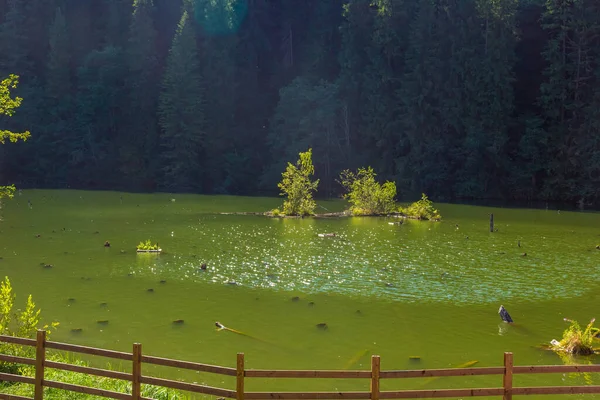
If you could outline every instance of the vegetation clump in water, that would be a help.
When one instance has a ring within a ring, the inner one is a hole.
[[[347,191],[344,197],[351,205],[349,210],[352,215],[387,215],[395,212],[395,198],[397,191],[395,182],[387,181],[381,184],[375,180],[376,175],[371,166],[367,168],[359,168],[356,174],[349,170],[344,170],[340,175],[340,183]]]
[[[149,240],[144,241],[146,242],[140,242],[137,246],[137,250],[140,251],[159,251],[160,249],[158,245],[158,243],[154,244]]]
[[[437,221],[441,220],[441,216],[438,210],[433,207],[433,202],[428,199],[427,195],[423,193],[421,199],[418,201],[413,203],[409,206],[405,208],[399,207],[399,213],[407,217],[422,220],[428,220]]]
[[[282,180],[278,185],[282,192],[279,195],[287,196],[287,200],[284,201],[282,210],[276,209],[269,213],[273,216],[278,216],[282,215],[289,216],[304,216],[313,215],[316,204],[313,198],[313,194],[317,189],[319,180],[311,181],[310,177],[314,174],[314,167],[312,161],[312,148],[307,151],[299,154],[299,158],[295,165],[288,162],[287,168],[282,174]]]
[[[593,327],[595,319],[591,320],[583,331],[577,321],[571,320],[564,318],[565,321],[570,322],[570,326],[564,331],[562,340],[558,341],[554,340],[551,343],[551,349],[559,353],[566,353],[576,355],[590,355],[594,353],[593,344],[594,337],[598,330]]]

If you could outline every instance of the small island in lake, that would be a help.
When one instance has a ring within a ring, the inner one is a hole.
[[[136,249],[137,253],[161,253],[162,249],[159,247],[158,243],[154,244],[149,240],[144,241],[146,242],[141,242],[138,244]]]

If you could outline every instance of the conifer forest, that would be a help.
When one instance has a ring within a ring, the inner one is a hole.
[[[243,195],[274,195],[287,162],[295,162],[299,153],[312,147],[316,178],[320,179],[318,197],[339,197],[341,170],[372,166],[380,180],[395,181],[401,198],[418,198],[423,191],[436,201],[488,200],[560,202],[583,206],[600,206],[600,0],[0,0],[0,80],[12,74],[19,75],[19,86],[11,93],[24,99],[14,116],[0,119],[0,128],[32,132],[29,141],[0,145],[0,184],[15,183],[18,187],[94,189],[149,192],[156,191]]]

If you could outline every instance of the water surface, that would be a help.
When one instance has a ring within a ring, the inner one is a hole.
[[[394,226],[395,218],[295,219],[272,219],[256,216],[224,215],[220,212],[263,211],[278,205],[281,199],[157,194],[151,195],[105,192],[29,190],[5,203],[0,231],[0,273],[10,277],[21,305],[31,292],[46,318],[62,322],[53,340],[129,351],[133,342],[141,342],[147,354],[233,366],[237,352],[245,352],[247,368],[369,369],[369,354],[380,354],[383,369],[444,368],[477,359],[479,366],[501,366],[504,351],[513,351],[516,365],[564,363],[558,356],[535,348],[539,344],[561,336],[564,316],[586,322],[598,313],[600,263],[600,214],[438,204],[445,221],[439,223],[410,221]],[[248,390],[365,390],[369,382],[262,380],[248,382]],[[502,377],[468,377],[384,382],[383,389],[485,386],[500,386]],[[599,384],[600,380],[595,376],[552,376],[516,377],[515,385]],[[163,376],[188,378],[213,385],[234,387],[230,379],[163,369],[155,371]],[[158,242],[165,252],[160,256],[135,254],[136,243],[148,239]],[[503,303],[519,326],[503,325],[496,312]],[[215,331],[215,320],[259,339]],[[328,210],[343,209],[342,202],[320,202]],[[494,213],[498,232],[489,233],[489,213]],[[320,238],[317,233],[336,232],[336,237]],[[327,323],[327,331],[315,328],[318,323]],[[410,361],[408,356],[421,356],[420,362]],[[171,323],[179,318],[185,321],[182,326]],[[72,328],[83,328],[81,333],[71,333]],[[202,263],[209,265],[206,271],[199,269]],[[96,323],[108,319],[108,326]],[[112,247],[102,246],[107,239]],[[577,359],[583,363],[597,360]]]

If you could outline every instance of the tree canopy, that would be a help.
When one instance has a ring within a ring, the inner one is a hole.
[[[0,0],[0,78],[18,74],[22,81],[17,89],[11,79],[2,86],[15,91],[8,105],[17,105],[19,96],[28,100],[2,128],[15,133],[31,128],[34,138],[3,153],[1,160],[2,180],[27,186],[146,191],[163,190],[203,193],[276,194],[280,173],[289,159],[311,146],[320,196],[340,196],[342,189],[334,183],[342,170],[370,164],[382,180],[396,182],[404,197],[417,198],[423,191],[437,200],[488,199],[560,201],[585,206],[600,203],[600,3],[593,0],[373,0],[307,1],[187,0]],[[2,131],[2,141],[26,136],[10,136]]]

